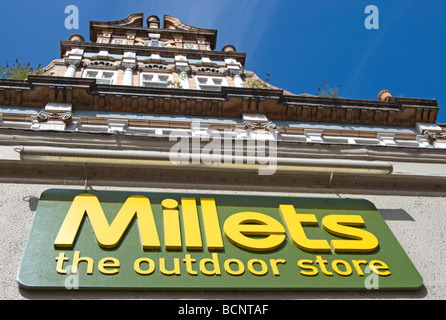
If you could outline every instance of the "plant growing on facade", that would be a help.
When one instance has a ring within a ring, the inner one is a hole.
[[[180,81],[175,81],[169,80],[167,81],[168,87],[168,88],[179,89],[183,89],[183,87]],[[184,73],[181,73],[179,77],[180,80],[183,81],[187,80],[186,75],[185,77]]]
[[[6,66],[0,65],[0,74],[1,78],[21,80],[26,80],[28,77],[28,75],[43,75],[50,76],[51,74],[42,69],[40,63],[35,69],[31,67],[29,61],[25,66],[19,63],[17,58],[11,67],[7,62]]]
[[[268,88],[267,81],[268,83],[269,79],[262,80],[253,73],[251,72],[245,72],[245,80],[246,78],[244,85],[245,88],[264,89],[266,89]],[[269,76],[269,74],[265,74],[268,76]]]
[[[339,88],[342,86],[340,85],[339,85],[333,88],[328,85],[325,79],[324,81],[324,88],[322,89],[319,87],[317,87],[318,91],[320,92],[318,96],[318,97],[327,98],[339,98],[338,94]]]
[[[179,81],[175,81],[169,80],[168,82],[167,80],[168,88],[180,89],[184,88],[183,87]]]

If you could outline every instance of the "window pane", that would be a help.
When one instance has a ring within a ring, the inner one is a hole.
[[[146,42],[146,46],[155,47],[163,47],[165,46],[163,42],[155,40],[149,40]]]
[[[102,78],[109,79],[111,79],[113,77],[113,73],[109,72],[104,72],[102,76]]]
[[[92,78],[96,78],[96,77],[98,73],[98,72],[93,71],[89,71],[86,73],[86,77]]]
[[[153,75],[145,75],[147,74],[143,75],[143,80],[146,81],[153,81]]]
[[[159,81],[162,82],[167,82],[168,80],[168,76],[163,75],[161,76],[160,74],[159,79]]]

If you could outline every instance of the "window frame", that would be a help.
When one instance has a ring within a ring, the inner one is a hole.
[[[192,50],[197,50],[197,44],[195,43],[183,43],[183,49]]]
[[[116,84],[117,75],[117,71],[106,69],[98,69],[86,68],[83,73],[82,77],[88,79],[95,79],[97,84],[112,84],[110,85]],[[97,76],[95,77],[91,77],[87,76],[88,72],[97,72]],[[111,73],[113,77],[109,78],[103,78],[104,73]],[[107,80],[110,79],[110,83],[100,83],[106,80]]]
[[[139,84],[141,87],[162,88],[169,88],[170,86],[169,81],[173,82],[173,75],[170,73],[164,73],[158,72],[160,73],[154,72],[147,72],[143,71],[145,72],[140,72],[139,77]],[[155,80],[144,80],[144,76],[146,76],[149,75],[153,76]],[[158,80],[163,76],[168,78],[167,79],[166,81],[162,81]],[[153,85],[144,85],[144,83],[148,83]]]
[[[148,39],[147,41],[146,39],[144,46],[149,47],[158,48],[162,48],[166,46],[166,43],[164,41],[158,40]],[[157,46],[151,45],[148,44],[150,43],[152,44],[156,42],[158,44]]]
[[[111,44],[126,45],[126,39],[117,38],[113,38],[111,41]]]
[[[221,91],[222,86],[223,87],[227,87],[229,86],[226,77],[222,76],[197,75],[195,77],[195,81],[197,88],[197,89],[207,91]],[[215,79],[221,80],[221,84],[216,84]],[[201,79],[206,79],[206,83],[202,83]]]

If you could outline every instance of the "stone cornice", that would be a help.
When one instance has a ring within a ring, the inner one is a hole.
[[[378,101],[343,99],[335,99],[290,95],[285,94],[283,90],[224,87],[218,92],[184,89],[134,87],[115,85],[98,85],[94,79],[36,76],[29,76],[28,81],[0,79],[0,105],[43,107],[49,102],[71,103],[74,109],[101,110],[127,112],[144,112],[149,113],[195,115],[200,116],[241,117],[243,113],[265,114],[271,121],[278,120],[297,121],[396,126],[414,126],[416,122],[435,123],[439,108],[436,100],[401,98],[393,98],[388,101]]]

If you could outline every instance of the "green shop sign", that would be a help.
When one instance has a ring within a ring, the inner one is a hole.
[[[143,193],[108,191],[87,191],[50,189],[41,195],[17,279],[21,286],[38,289],[63,288],[94,289],[297,289],[417,289],[423,284],[421,277],[373,204],[367,200],[330,198],[300,198],[292,197],[170,193]]]

